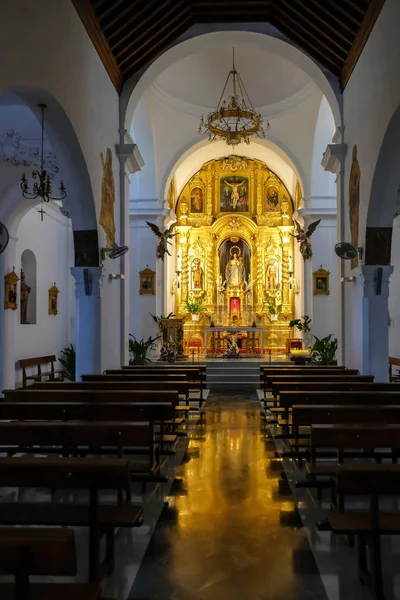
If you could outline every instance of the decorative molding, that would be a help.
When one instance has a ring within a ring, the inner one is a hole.
[[[6,129],[0,136],[0,162],[12,164],[16,166],[23,166],[27,167],[32,166],[40,167],[40,147],[31,147],[24,143],[24,138],[12,129]],[[53,174],[59,173],[59,166],[55,155],[48,151],[44,153],[45,169]]]
[[[137,145],[134,143],[125,143],[123,144],[116,144],[115,149],[120,161],[125,163],[128,173],[131,174],[141,170],[145,164]]]
[[[140,220],[155,219],[159,217],[167,218],[171,212],[167,200],[149,199],[144,200],[129,200],[129,217],[133,220]]]
[[[347,144],[328,144],[322,158],[321,165],[323,166],[324,170],[335,174],[339,173],[341,170],[342,163],[346,155],[347,148]]]

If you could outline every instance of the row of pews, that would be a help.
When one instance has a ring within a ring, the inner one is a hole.
[[[0,598],[8,600],[48,600],[52,599],[96,600],[100,598],[102,577],[114,570],[115,556],[114,547],[116,529],[141,527],[144,517],[143,500],[148,486],[156,486],[172,479],[169,457],[176,455],[179,439],[187,436],[189,415],[195,412],[201,414],[205,400],[206,365],[169,365],[153,367],[139,366],[125,367],[98,375],[85,375],[77,384],[61,381],[36,382],[31,386],[15,390],[4,390],[0,408],[0,494],[4,496],[0,502],[0,574],[14,575],[15,583],[0,583]],[[31,583],[31,576],[75,576],[77,572],[77,553],[74,534],[74,527],[87,527],[89,534],[87,583]],[[46,500],[40,500],[25,491],[33,489],[48,490]],[[134,502],[132,489],[142,498],[142,502]]]
[[[295,486],[305,488],[316,489],[318,501],[322,504],[326,489],[332,506],[326,513],[326,518],[317,523],[317,529],[344,536],[351,545],[357,537],[357,553],[360,581],[369,587],[376,598],[384,599],[382,567],[381,536],[400,534],[400,513],[396,508],[389,510],[382,507],[382,499],[393,498],[397,508],[400,492],[400,385],[395,383],[375,383],[373,376],[361,376],[357,371],[340,367],[328,367],[308,365],[302,367],[276,366],[260,367],[261,402],[264,419],[275,425],[272,436],[278,441],[276,457],[292,459],[302,475]]]

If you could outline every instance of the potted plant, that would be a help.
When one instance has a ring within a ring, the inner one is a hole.
[[[160,331],[162,331],[162,322],[164,319],[168,319],[173,317],[176,315],[172,312],[170,312],[167,316],[161,315],[157,316],[150,313],[150,315],[154,321],[157,325]]]
[[[148,351],[153,348],[155,341],[162,337],[160,336],[153,338],[151,336],[146,340],[143,339],[139,341],[131,334],[129,334],[132,339],[129,339],[129,352],[131,356],[129,363],[131,365],[144,365],[148,362],[152,362],[147,357]]]
[[[321,365],[337,365],[336,354],[338,344],[337,339],[333,337],[333,334],[329,334],[329,335],[325,337],[320,339],[315,336],[314,337],[316,341],[315,342],[311,349],[311,363]]]
[[[171,338],[167,343],[163,345],[161,349],[160,356],[161,360],[164,361],[171,363],[175,361],[176,359],[177,351],[176,344]]]
[[[278,319],[278,314],[281,313],[282,309],[282,304],[276,305],[276,300],[273,296],[273,298],[271,298],[266,302],[271,321],[277,321]]]
[[[203,304],[202,300],[191,299],[187,299],[185,302],[186,309],[187,309],[189,313],[191,313],[193,322],[194,321],[198,321],[201,313],[206,311],[206,309],[203,305]]]
[[[289,324],[289,328],[291,328],[295,327],[300,331],[306,333],[310,332],[311,330],[311,325],[312,319],[307,315],[304,316],[298,319],[291,320]]]
[[[61,355],[58,359],[63,368],[64,372],[65,378],[73,382],[76,380],[76,354],[75,349],[71,343],[70,346],[66,347],[65,349],[61,351]]]

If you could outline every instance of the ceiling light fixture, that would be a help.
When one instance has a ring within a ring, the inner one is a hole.
[[[63,200],[67,195],[63,181],[61,181],[59,189],[60,195],[59,197],[52,196],[52,183],[53,175],[45,169],[44,150],[44,111],[47,105],[42,103],[38,105],[41,111],[41,143],[40,166],[40,172],[37,168],[32,171],[32,179],[35,180],[33,184],[33,192],[30,191],[28,181],[24,172],[22,175],[21,180],[22,197],[33,200],[39,197],[42,202],[59,201]],[[43,214],[46,212],[41,209],[41,219],[43,222]]]
[[[209,113],[206,118],[202,116],[199,128],[199,134],[203,134],[208,133],[209,141],[213,141],[218,138],[224,139],[228,145],[234,146],[243,142],[249,144],[252,136],[261,138],[265,138],[265,132],[270,129],[270,125],[267,120],[265,126],[261,114],[255,111],[242,80],[235,66],[235,56],[233,47],[233,64],[228,76],[216,109]],[[225,95],[230,79],[232,83],[232,91],[231,95]]]

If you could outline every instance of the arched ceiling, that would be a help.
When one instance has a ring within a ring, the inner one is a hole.
[[[284,37],[340,79],[343,87],[349,78],[385,0],[185,0],[72,0],[116,88],[120,93],[124,82],[146,67],[172,45],[194,25],[208,23],[269,23],[276,31],[272,34]]]
[[[207,45],[202,52],[194,53],[170,66],[154,80],[154,87],[168,96],[193,105],[211,109],[216,106],[232,64],[232,48],[224,42]],[[278,103],[299,93],[311,83],[311,78],[290,61],[271,52],[261,50],[255,45],[238,41],[235,45],[235,65],[243,81],[248,94],[254,106],[258,108]],[[228,95],[231,87],[227,91]]]

